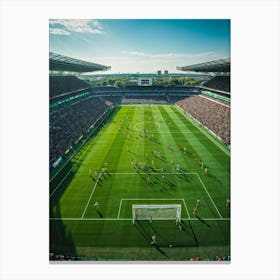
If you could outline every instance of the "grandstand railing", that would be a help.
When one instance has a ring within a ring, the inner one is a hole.
[[[208,91],[202,90],[201,93],[210,97],[224,101],[230,103],[231,101],[231,99],[227,97],[222,96]]]

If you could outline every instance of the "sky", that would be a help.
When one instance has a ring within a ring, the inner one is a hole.
[[[100,19],[49,19],[49,51],[107,66],[111,66],[111,70],[105,73],[154,73],[158,70],[167,70],[171,73],[177,73],[176,66],[185,66],[201,62],[205,62],[230,56],[230,20],[226,19],[205,19],[201,20],[175,19]]]

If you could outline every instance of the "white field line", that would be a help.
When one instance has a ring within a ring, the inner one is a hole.
[[[217,101],[209,98],[202,95],[198,95],[201,97],[216,103],[228,108],[229,108],[231,107],[223,103]]]
[[[101,172],[98,177],[91,193],[85,208],[82,215],[81,219],[83,219],[85,214],[90,201],[93,194],[96,188],[98,182],[101,175]]]
[[[122,204],[122,200],[124,199],[121,199],[119,207],[117,219],[118,218],[119,220],[121,208]]]
[[[200,177],[198,173],[196,173],[196,174],[202,185],[204,189],[208,195],[211,201],[214,206],[220,217],[221,218],[223,218],[218,209],[215,203],[212,198],[203,182]]]
[[[63,220],[76,221],[118,221],[127,220],[131,221],[133,219],[129,218],[49,218],[49,220],[55,221],[55,220],[59,221]],[[231,219],[229,218],[201,218],[201,220],[224,221],[228,221]],[[195,218],[183,218],[180,220],[186,220],[199,221],[199,219]],[[160,218],[156,219],[153,220],[169,220],[164,218],[163,218]],[[168,219],[170,220],[174,220],[173,217],[172,219]]]
[[[64,181],[70,173],[72,170],[87,151],[89,149],[90,145],[89,145],[87,149],[84,152],[78,159],[76,162],[71,168],[61,181],[53,191],[50,195],[49,199],[50,198],[52,197],[52,196],[59,187]],[[60,173],[59,171],[50,181],[50,182],[55,178],[58,173]],[[71,159],[70,157],[69,161]],[[62,167],[61,171],[63,169]]]
[[[184,199],[182,199],[187,212],[188,217],[190,220],[190,217],[189,212]]]

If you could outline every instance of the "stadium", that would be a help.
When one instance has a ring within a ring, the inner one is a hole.
[[[159,86],[147,85],[147,78],[143,84],[117,87],[93,86],[81,77],[80,73],[91,71],[107,71],[109,67],[50,53],[50,71],[66,71],[72,75],[49,75],[50,91],[50,184],[49,197],[50,261],[68,260],[83,261],[230,261],[230,255],[230,58],[217,60],[193,65],[176,67],[181,71],[218,72],[197,86]]]

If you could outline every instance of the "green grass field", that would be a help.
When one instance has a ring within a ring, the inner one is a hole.
[[[184,260],[199,256],[203,259],[211,257],[230,255],[230,210],[225,201],[230,197],[230,154],[227,148],[187,117],[177,107],[170,105],[128,105],[117,108],[112,118],[107,122],[96,136],[90,139],[66,165],[64,169],[50,181],[50,252],[89,259],[108,260],[157,260],[161,261]],[[182,230],[179,229],[174,220],[139,221],[132,224],[132,204],[180,204],[182,211]],[[151,237],[155,233],[157,240],[157,246],[151,245]],[[192,214],[198,198],[200,202],[196,215]],[[96,174],[107,164],[108,173]],[[207,176],[201,166],[200,159],[208,169]],[[93,205],[96,201],[100,202],[97,210]],[[132,163],[137,163],[139,167],[135,168]],[[184,146],[188,150],[184,154]],[[146,182],[149,176],[151,182]]]

